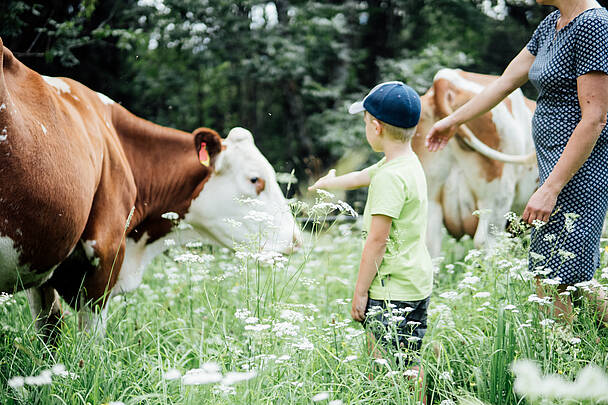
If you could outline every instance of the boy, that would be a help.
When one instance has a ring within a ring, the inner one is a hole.
[[[407,348],[413,351],[419,351],[422,339],[426,331],[426,314],[433,283],[432,262],[425,243],[427,216],[427,190],[425,176],[421,165],[411,146],[411,140],[415,133],[421,110],[420,98],[412,88],[400,82],[387,82],[375,86],[362,101],[353,104],[348,110],[352,114],[364,112],[365,129],[367,141],[374,151],[384,153],[385,157],[371,167],[336,177],[334,169],[308,189],[351,189],[369,186],[368,195],[363,218],[363,227],[366,238],[361,259],[358,277],[353,297],[351,314],[354,320],[363,322],[372,340],[380,343],[381,352],[385,353],[392,348],[397,350]],[[373,349],[374,356],[379,357],[380,353]]]

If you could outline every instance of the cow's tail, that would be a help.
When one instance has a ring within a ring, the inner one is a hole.
[[[482,155],[488,158],[505,163],[522,164],[532,164],[536,163],[536,153],[532,152],[526,155],[513,155],[507,154],[494,150],[478,139],[470,129],[465,124],[459,125],[459,135],[468,146]]]

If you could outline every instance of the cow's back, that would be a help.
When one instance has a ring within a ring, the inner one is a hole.
[[[108,110],[96,93],[69,79],[45,79],[19,62],[8,49],[0,46],[3,50],[0,83],[0,185],[0,289],[10,289],[15,280],[3,276],[18,266],[20,270],[21,284],[36,283],[41,275],[63,260],[73,249],[86,225],[94,196],[105,166],[109,160],[119,160],[111,164],[121,164],[120,159],[115,159],[115,151],[110,150],[106,139],[112,131],[103,120],[104,111]]]

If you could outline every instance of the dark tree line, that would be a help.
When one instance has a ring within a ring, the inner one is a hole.
[[[72,77],[120,102],[136,114],[155,122],[189,131],[200,125],[212,127],[225,135],[230,128],[237,125],[249,128],[256,137],[256,143],[279,171],[295,170],[299,178],[316,175],[342,156],[361,147],[364,141],[360,119],[346,115],[346,106],[363,95],[368,88],[383,80],[404,80],[421,92],[426,90],[435,72],[442,67],[459,67],[478,72],[498,74],[527,42],[536,26],[551,10],[528,0],[494,0],[489,3],[482,0],[338,0],[322,1],[284,0],[267,1],[243,0],[52,0],[47,2],[4,0],[0,4],[0,37],[21,61],[41,74]],[[489,11],[487,6],[505,5]]]

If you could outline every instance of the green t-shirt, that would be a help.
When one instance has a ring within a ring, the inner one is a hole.
[[[386,163],[386,157],[369,168],[370,184],[363,219],[363,228],[365,237],[370,229],[372,215],[384,215],[392,218],[392,222],[384,258],[369,289],[369,297],[378,300],[413,301],[424,299],[431,294],[433,281],[433,269],[432,262],[425,243],[428,203],[425,175],[417,156],[398,157]]]

